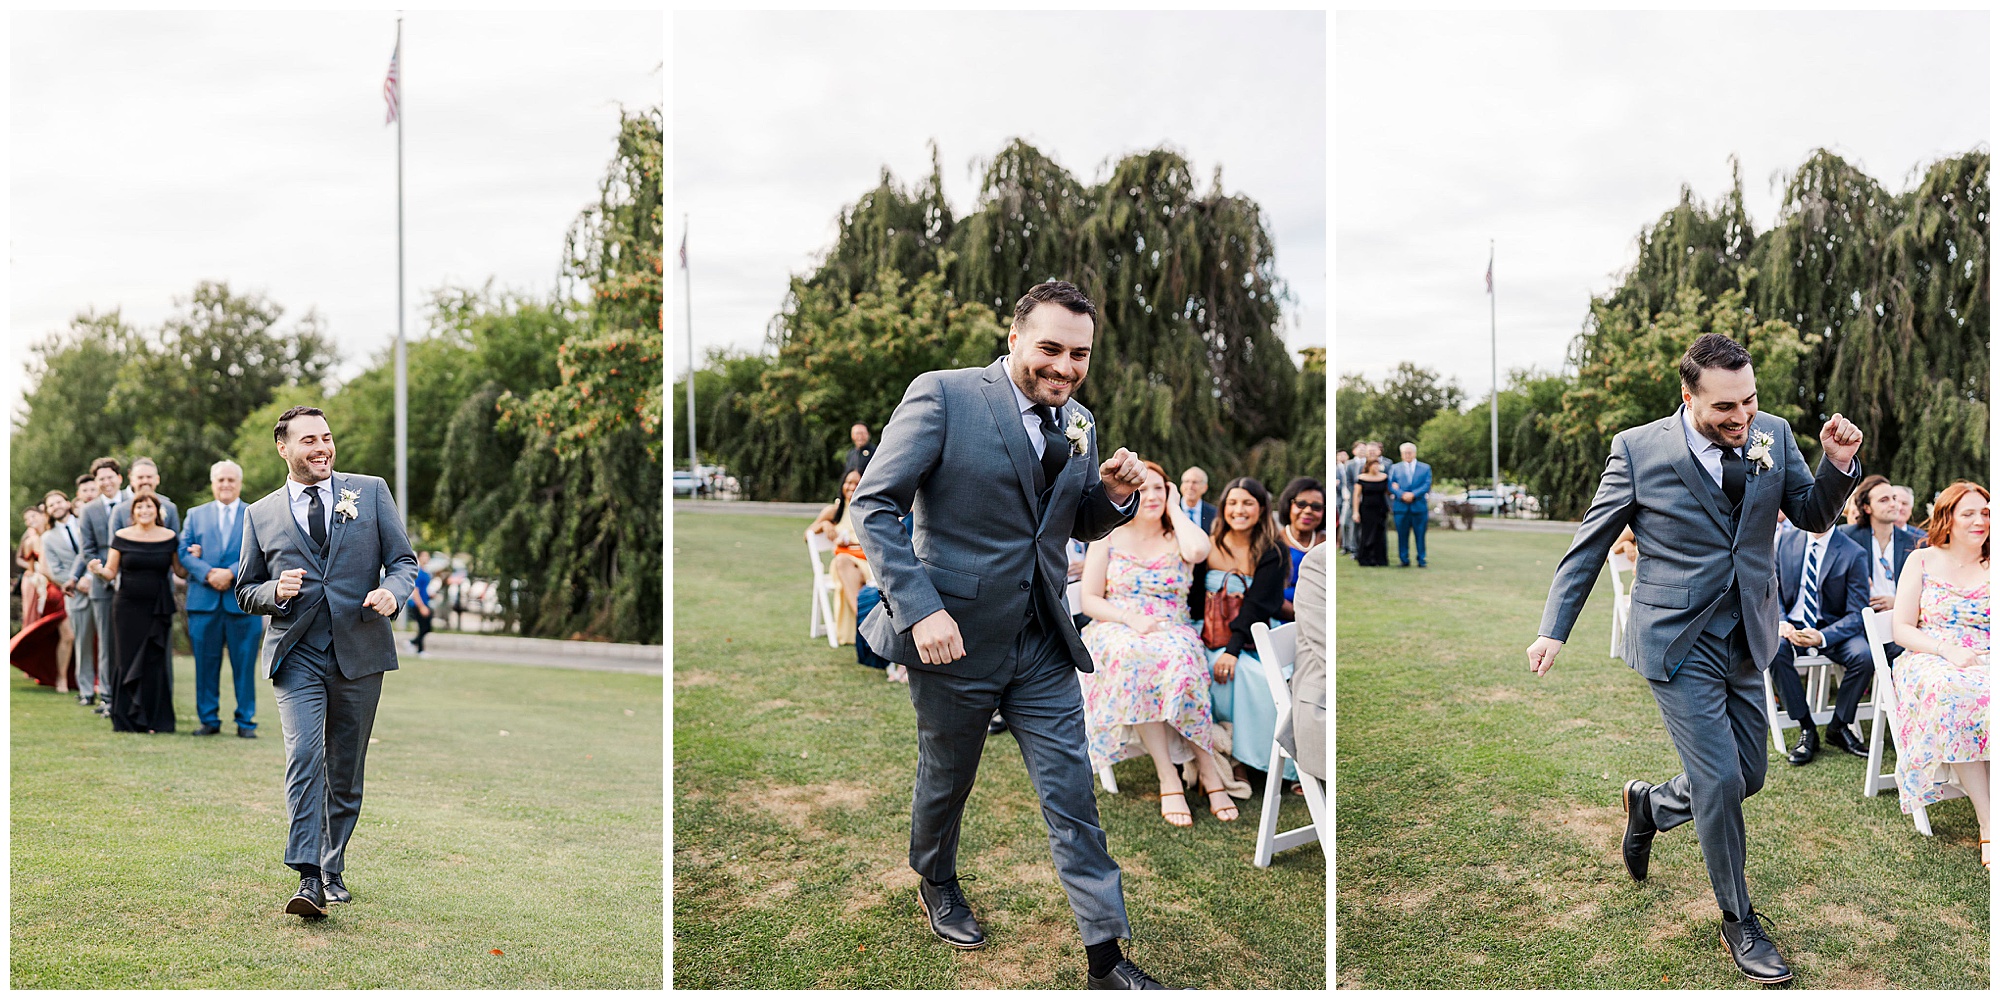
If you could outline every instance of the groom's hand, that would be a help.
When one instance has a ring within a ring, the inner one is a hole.
[[[961,634],[955,621],[947,611],[940,609],[917,623],[912,630],[912,639],[916,643],[922,662],[931,665],[947,664],[966,656]]]
[[[288,570],[281,572],[277,581],[276,592],[277,602],[282,603],[288,601],[295,597],[300,593],[305,576],[306,570],[301,568]]]
[[[1824,425],[1819,436],[1826,459],[1837,468],[1844,471],[1849,469],[1863,439],[1862,433],[1857,426],[1837,412]]]
[[[1530,669],[1538,676],[1545,675],[1552,666],[1558,653],[1564,644],[1560,641],[1542,635],[1527,650]]]
[[[393,593],[387,589],[379,588],[370,592],[364,600],[364,607],[368,608],[385,617],[392,615],[396,609],[396,599]]]
[[[1143,485],[1145,468],[1137,457],[1122,447],[1100,465],[1100,479],[1108,496],[1115,505],[1122,506],[1139,487]]]

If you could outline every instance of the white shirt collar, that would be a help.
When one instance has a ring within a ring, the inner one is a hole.
[[[332,490],[331,484],[332,476],[327,479],[311,486],[299,482],[289,477],[286,480],[289,501],[293,503],[300,502],[304,496],[304,492],[310,488],[317,488],[322,490],[322,503],[329,503]]]

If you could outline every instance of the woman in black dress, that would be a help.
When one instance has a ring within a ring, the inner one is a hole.
[[[1388,491],[1388,475],[1382,471],[1379,458],[1371,457],[1358,477],[1359,499],[1356,512],[1357,564],[1363,566],[1387,566],[1386,523],[1389,514]]]
[[[177,608],[169,572],[184,578],[187,571],[179,564],[177,534],[159,523],[160,503],[150,490],[138,493],[130,502],[131,525],[114,533],[108,564],[92,560],[89,569],[107,582],[117,577],[118,589],[113,602],[113,675],[109,680],[112,696],[110,716],[115,731],[156,733],[175,731],[172,691],[171,623]]]

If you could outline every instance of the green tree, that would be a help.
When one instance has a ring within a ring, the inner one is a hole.
[[[1463,391],[1454,380],[1441,380],[1436,370],[1404,361],[1378,385],[1357,374],[1344,375],[1336,392],[1336,432],[1343,445],[1357,438],[1382,442],[1385,461],[1395,461],[1397,448],[1404,442],[1418,442],[1424,425],[1442,411],[1457,411],[1463,403]]]
[[[13,423],[10,462],[12,510],[18,511],[38,502],[50,488],[73,494],[75,477],[86,472],[94,458],[118,453],[129,438],[130,423],[114,406],[112,398],[127,356],[140,341],[139,331],[125,323],[117,309],[107,313],[81,312],[68,327],[29,348],[26,391]],[[12,536],[17,543],[22,526],[16,516]]]

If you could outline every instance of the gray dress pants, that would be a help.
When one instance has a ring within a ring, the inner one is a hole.
[[[1053,861],[1070,902],[1084,944],[1091,945],[1131,936],[1123,901],[1120,869],[1109,855],[1106,835],[1100,826],[1087,747],[1083,702],[1076,672],[1062,639],[1032,622],[1025,627],[1008,662],[986,678],[966,679],[909,666],[910,691],[918,725],[919,753],[912,808],[910,863],[914,871],[936,883],[954,879],[961,820],[987,738],[987,726],[996,708],[1004,714],[1042,805]]]
[[[1761,789],[1765,781],[1768,722],[1763,709],[1764,684],[1740,626],[1722,638],[1703,632],[1671,680],[1650,685],[1685,771],[1653,789],[1650,798],[1654,822],[1662,832],[1692,819],[1719,909],[1740,918],[1752,909],[1744,873],[1747,840],[1741,802]]]
[[[114,658],[113,591],[111,582],[100,578],[93,578],[90,611],[97,643],[94,678],[94,689],[101,701],[108,701],[114,681],[112,673]],[[79,669],[78,688],[87,694],[92,687],[92,680]],[[101,591],[104,596],[100,600],[96,595]],[[79,649],[82,640],[79,632]]]
[[[290,828],[285,855],[287,866],[315,865],[327,873],[344,872],[344,851],[357,823],[362,801],[365,757],[384,677],[380,672],[351,681],[340,674],[332,647],[316,652],[300,642],[284,653],[273,679],[286,750],[286,789]]]

